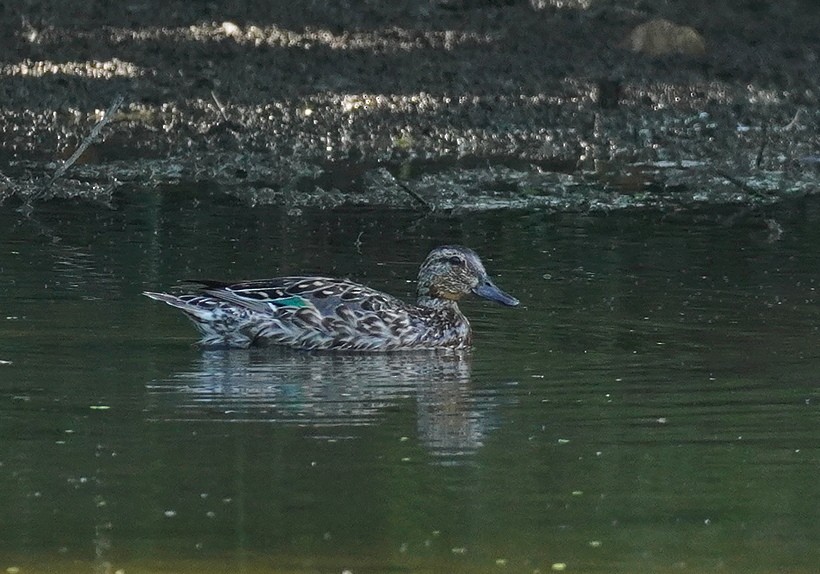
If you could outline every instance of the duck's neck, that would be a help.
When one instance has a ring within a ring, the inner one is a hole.
[[[439,310],[451,310],[460,313],[457,303],[455,300],[446,299],[438,297],[432,297],[427,294],[423,294],[419,293],[417,300],[417,306]]]
[[[449,310],[460,314],[456,300],[440,296],[420,277],[417,289],[417,304],[418,306],[441,311],[445,310]]]

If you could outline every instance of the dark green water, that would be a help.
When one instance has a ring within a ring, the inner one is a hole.
[[[820,306],[820,206],[808,204],[771,213],[785,230],[778,242],[760,225],[717,217],[666,220],[659,216],[555,217],[537,213],[426,217],[356,211],[290,214],[274,208],[249,209],[231,200],[169,189],[164,195],[135,191],[111,210],[53,202],[38,209],[35,221],[21,221],[12,206],[0,206],[0,568],[23,572],[191,572],[360,573],[537,572],[626,573],[645,572],[814,573],[820,564]],[[192,345],[197,333],[177,311],[138,295],[189,277],[239,279],[308,272],[349,276],[401,296],[411,296],[417,265],[432,245],[460,242],[478,250],[499,285],[522,300],[522,308],[508,309],[473,300],[462,305],[477,331],[473,352],[455,357],[421,354],[353,356],[262,350],[205,353]]]

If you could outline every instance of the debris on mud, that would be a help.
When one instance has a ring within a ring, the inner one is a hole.
[[[273,202],[291,206],[375,205],[424,210],[523,208],[598,210],[647,207],[673,209],[711,203],[759,204],[817,192],[820,119],[818,66],[820,13],[812,0],[794,0],[774,5],[736,0],[718,5],[701,0],[641,9],[623,1],[500,1],[438,2],[426,0],[344,3],[320,0],[292,3],[247,0],[231,5],[148,0],[99,6],[76,0],[54,3],[31,0],[0,10],[0,42],[5,42],[0,72],[0,198],[105,197],[122,185],[163,186],[178,182],[212,184],[252,204]],[[120,94],[126,100],[94,141],[55,179]],[[669,49],[656,49],[665,33]]]

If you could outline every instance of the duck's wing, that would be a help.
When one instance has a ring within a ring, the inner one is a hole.
[[[200,292],[207,296],[258,312],[267,313],[290,309],[310,308],[323,317],[337,314],[340,309],[359,315],[399,307],[405,307],[405,303],[389,295],[348,280],[323,277],[294,276],[230,283],[208,280],[199,280],[191,282],[200,284]]]

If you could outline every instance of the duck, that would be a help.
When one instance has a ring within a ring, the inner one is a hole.
[[[393,296],[350,280],[315,276],[292,276],[232,283],[209,280],[185,281],[194,288],[181,295],[147,291],[143,295],[182,310],[198,329],[201,335],[200,345],[209,348],[246,348],[257,346],[277,345],[304,350],[367,351],[371,352],[452,349],[464,349],[472,344],[471,324],[458,307],[458,301],[470,294],[510,307],[518,306],[519,301],[496,286],[488,275],[480,258],[472,249],[457,245],[445,245],[434,248],[422,263],[418,273],[416,302],[409,303]]]

